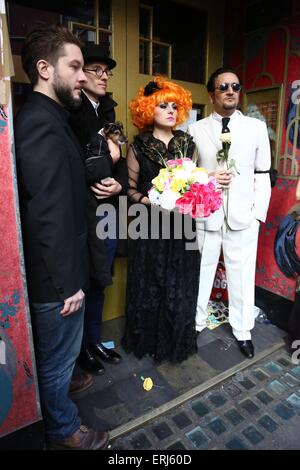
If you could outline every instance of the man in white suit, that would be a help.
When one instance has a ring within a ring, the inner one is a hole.
[[[241,87],[239,79],[233,70],[228,68],[220,68],[212,74],[207,84],[207,89],[214,107],[213,113],[208,117],[190,125],[189,130],[196,144],[198,155],[198,165],[206,168],[215,177],[223,192],[223,206],[205,221],[197,220],[197,235],[201,258],[201,265],[196,320],[196,329],[199,333],[206,327],[207,307],[221,250],[222,248],[226,270],[229,299],[229,322],[240,349],[248,359],[254,356],[254,348],[251,339],[251,331],[254,326],[254,296],[257,243],[260,222],[265,222],[271,191],[269,172],[271,162],[269,138],[265,123],[257,119],[244,116],[237,108]],[[223,147],[219,136],[230,131],[229,160],[234,160],[236,168],[226,169],[225,163],[217,163],[216,153]]]

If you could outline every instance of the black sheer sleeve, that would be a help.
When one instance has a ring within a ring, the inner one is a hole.
[[[150,203],[148,197],[141,193],[138,188],[139,184],[140,166],[135,153],[133,145],[131,145],[128,152],[126,160],[127,164],[128,172],[128,187],[127,192],[129,199],[132,203],[142,202],[148,204]]]

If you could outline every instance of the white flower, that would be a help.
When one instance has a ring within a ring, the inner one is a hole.
[[[178,180],[178,179],[182,180],[182,179],[187,182],[190,176],[189,172],[184,170],[177,170],[173,172],[173,179]]]
[[[189,171],[187,172],[191,172],[196,168],[196,164],[193,161],[189,160],[183,160],[183,166],[184,170]]]
[[[148,197],[151,203],[155,205],[160,205],[160,196],[161,196],[159,192],[154,188],[153,188],[149,191],[148,196]]]
[[[193,182],[199,183],[202,184],[207,184],[209,182],[209,178],[207,173],[203,171],[198,171],[192,175],[193,177]]]
[[[170,210],[174,209],[175,207],[176,200],[180,198],[181,196],[179,192],[174,191],[170,189],[166,190],[160,195],[160,204],[163,209]]]
[[[232,137],[230,132],[226,132],[228,133],[223,133],[220,135],[220,139],[222,143],[231,143],[231,139]]]

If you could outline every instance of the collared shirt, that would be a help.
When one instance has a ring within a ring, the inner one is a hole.
[[[94,109],[97,116],[98,116],[98,108],[100,104],[99,101],[96,102],[91,99],[84,91],[85,90],[81,90],[83,91],[85,95],[88,99],[92,105]]]
[[[239,110],[235,110],[233,114],[230,116],[226,116],[226,117],[230,117],[229,128],[230,126],[230,122],[231,122],[236,119],[242,114]],[[219,115],[219,114],[214,111],[212,114],[213,119],[219,122],[220,124],[221,127],[222,125],[222,119],[224,116]]]

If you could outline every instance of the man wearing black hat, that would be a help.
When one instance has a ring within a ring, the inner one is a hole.
[[[107,139],[107,151],[103,159],[103,179],[89,187],[88,198],[89,240],[90,264],[90,289],[86,296],[86,305],[84,325],[84,331],[81,352],[78,360],[80,367],[84,370],[97,375],[104,373],[104,369],[101,360],[117,365],[121,360],[121,356],[112,349],[107,349],[101,342],[101,329],[105,287],[111,283],[111,269],[117,249],[117,238],[101,240],[96,236],[96,228],[98,220],[96,216],[97,206],[101,203],[108,203],[117,208],[118,195],[125,190],[127,182],[126,165],[118,145]],[[99,132],[106,122],[115,122],[115,108],[117,104],[106,92],[108,79],[112,76],[111,70],[116,66],[116,62],[110,58],[101,45],[87,43],[82,52],[85,64],[83,69],[87,79],[83,90],[81,107],[72,113],[70,123],[83,149],[83,154],[87,155],[87,149],[92,141],[93,145],[99,141]]]

